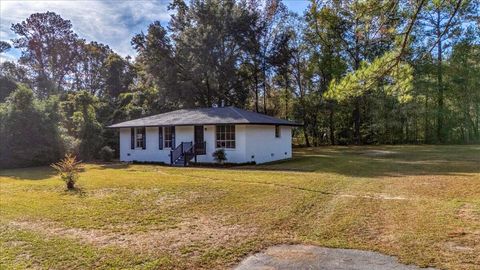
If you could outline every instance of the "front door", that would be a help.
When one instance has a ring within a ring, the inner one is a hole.
[[[202,126],[194,126],[194,139],[195,149],[194,147],[195,155],[195,163],[197,160],[197,155],[205,155],[206,153],[206,145],[204,141],[204,127]]]
[[[194,126],[194,140],[195,144],[199,143],[203,143],[204,141],[204,130],[203,126]]]

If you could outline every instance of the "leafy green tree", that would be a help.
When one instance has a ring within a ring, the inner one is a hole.
[[[158,95],[154,97],[157,103],[160,107],[167,106],[167,104],[181,100],[188,94],[183,86],[188,83],[182,81],[180,76],[183,75],[179,72],[180,67],[177,63],[175,58],[174,47],[171,43],[171,40],[167,33],[167,31],[157,20],[149,26],[147,34],[141,33],[133,37],[132,44],[139,54],[136,60],[139,64],[140,73],[143,83],[143,87],[148,89],[154,87],[157,91]]]
[[[28,85],[29,81],[26,75],[26,70],[20,66],[12,62],[7,61],[0,64],[0,102],[3,102],[17,87],[17,83],[22,83]]]
[[[361,68],[362,62],[372,61],[390,49],[393,42],[395,32],[390,29],[396,28],[395,17],[398,11],[394,4],[375,1],[313,1],[307,16],[311,29],[308,34],[309,39],[313,46],[319,46],[320,52],[316,58],[327,62],[345,63],[348,71],[354,72]],[[361,109],[368,98],[368,92],[345,101],[353,104],[352,120],[353,126],[353,139],[357,144],[362,141],[361,129],[362,121],[368,115]],[[329,70],[328,72],[320,75],[321,89],[328,88],[333,78]],[[334,71],[336,65],[326,65]],[[341,61],[334,60],[339,57]]]
[[[17,85],[15,81],[8,77],[4,76],[0,76],[0,102],[2,102],[16,89]]]
[[[0,53],[3,53],[7,51],[11,48],[11,46],[8,42],[2,41],[0,41]]]
[[[90,160],[94,158],[103,144],[102,136],[102,126],[97,117],[97,111],[99,104],[98,98],[83,90],[76,93],[69,94],[66,101],[62,102],[61,106],[65,116],[67,131],[80,141],[78,152],[78,154],[82,160]]]
[[[93,95],[101,95],[105,89],[107,84],[107,73],[108,69],[107,64],[107,60],[110,55],[115,53],[108,46],[95,42],[86,43],[80,40],[80,49],[75,69],[73,86],[75,90],[86,90]]]
[[[319,7],[317,3],[313,2],[311,7],[305,16],[307,25],[303,31],[305,45],[309,59],[304,72],[310,76],[310,90],[307,94],[307,98],[308,102],[304,103],[309,110],[306,110],[304,118],[305,127],[308,132],[314,139],[315,145],[320,143],[319,137],[324,133],[324,127],[318,121],[328,123],[328,132],[331,145],[336,143],[337,125],[341,135],[351,137],[349,131],[350,127],[346,127],[335,118],[340,119],[342,117],[335,117],[335,109],[338,107],[335,100],[325,100],[322,95],[327,91],[330,84],[333,79],[338,79],[344,74],[347,69],[347,61],[344,57],[343,49],[344,43],[339,36],[339,29],[342,29],[342,20],[336,13],[336,9],[327,5]],[[342,143],[348,143],[350,138],[342,139]],[[328,119],[324,119],[323,115],[328,115]],[[350,125],[350,120],[348,120],[346,125]]]
[[[269,110],[268,100],[273,90],[273,80],[276,76],[271,60],[275,57],[271,54],[277,51],[273,48],[278,46],[278,42],[283,39],[280,36],[287,31],[289,15],[288,10],[281,0],[269,0],[263,2],[263,7],[256,5],[252,6],[251,20],[245,45],[245,52],[242,63],[246,71],[242,76],[248,78],[249,83],[247,87],[252,88],[254,96],[253,102],[256,111],[268,114]],[[259,110],[261,104],[263,109]]]
[[[287,29],[285,32],[277,36],[268,61],[272,66],[276,72],[278,77],[278,82],[279,86],[283,89],[283,93],[284,113],[285,120],[289,118],[290,106],[289,108],[290,101],[292,94],[291,86],[292,82],[291,81],[292,59],[293,49],[290,44],[290,40],[291,40],[294,34],[292,29]]]
[[[94,41],[87,43],[76,35],[70,22],[51,12],[34,14],[11,28],[17,35],[12,44],[23,51],[18,63],[5,62],[0,65],[0,124],[1,138],[2,162],[11,166],[25,166],[57,159],[59,152],[77,153],[85,160],[96,158],[102,145],[118,150],[116,130],[102,128],[109,124],[184,107],[210,106],[222,102],[305,123],[302,132],[294,131],[295,142],[308,145],[366,143],[474,143],[480,141],[479,46],[478,1],[397,1],[313,0],[303,16],[295,15],[279,0],[252,1],[216,0],[174,0],[170,6],[173,15],[167,26],[155,21],[143,32],[132,37],[132,46],[138,53],[135,59],[123,58],[107,46]],[[24,145],[40,144],[29,137],[19,118],[34,121],[27,126],[43,125],[41,134],[32,133],[42,146],[32,147],[33,155],[25,158]],[[29,98],[25,91],[27,85],[35,94]],[[9,43],[1,42],[0,50],[7,50]],[[5,156],[12,151],[3,149],[14,149],[16,156]]]
[[[446,141],[448,134],[449,127],[445,125],[446,110],[445,105],[445,95],[446,87],[444,79],[445,59],[446,50],[450,48],[458,38],[466,18],[473,13],[477,6],[474,1],[462,1],[450,0],[448,1],[428,1],[420,15],[418,24],[420,29],[418,32],[423,39],[419,41],[422,55],[432,54],[436,69],[434,70],[436,78],[436,140],[442,143]]]
[[[328,98],[334,99],[341,102],[349,98],[356,98],[365,94],[365,92],[375,88],[380,89],[386,93],[397,97],[402,102],[407,102],[412,98],[410,94],[412,78],[412,69],[410,65],[401,63],[392,69],[388,64],[391,63],[398,56],[398,52],[392,51],[376,59],[371,63],[362,62],[356,72],[349,73],[338,82],[335,80],[332,81],[329,89],[325,96]],[[383,83],[378,81],[380,76],[380,80],[385,76]],[[378,88],[379,83],[383,84],[382,87]]]
[[[63,153],[63,146],[58,128],[58,116],[56,108],[56,102],[43,102],[39,103],[35,102],[32,90],[25,87],[21,85],[8,97],[7,102],[3,105],[0,129],[0,138],[0,167],[23,167],[48,164],[58,159]]]
[[[151,80],[160,93],[164,94],[171,99],[177,99],[186,106],[210,106],[223,100],[228,104],[235,104],[243,107],[248,97],[248,91],[243,82],[237,67],[246,49],[246,39],[249,35],[250,27],[249,22],[255,18],[245,2],[209,0],[202,1],[196,0],[187,5],[184,1],[178,0],[172,3],[171,8],[174,12],[168,27],[172,34],[167,37],[166,32],[159,23],[155,23],[150,26],[147,35],[139,34],[132,40],[140,55],[140,59],[148,76],[144,77]],[[163,72],[173,68],[172,72]]]
[[[458,142],[471,143],[480,141],[480,129],[479,125],[480,121],[480,75],[480,45],[471,32],[467,37],[453,47],[453,51],[447,67],[446,72],[450,90],[446,96],[450,104],[451,117],[452,135],[451,141]]]
[[[29,69],[34,78],[35,86],[38,91],[38,96],[43,97],[47,97],[52,93],[58,92],[60,89],[65,88],[67,83],[66,78],[74,72],[78,55],[79,43],[77,34],[73,32],[72,25],[69,20],[65,20],[59,15],[53,12],[48,12],[44,13],[36,13],[31,15],[24,21],[12,25],[12,31],[20,37],[13,39],[13,46],[22,50],[22,54],[19,60],[20,63]]]
[[[117,98],[120,94],[127,91],[129,86],[132,82],[135,75],[135,72],[132,65],[129,63],[128,59],[124,59],[117,54],[111,52],[108,56],[105,62],[105,85],[103,95],[113,99]]]

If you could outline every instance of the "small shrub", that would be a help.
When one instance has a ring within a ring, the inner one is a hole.
[[[110,162],[113,159],[115,150],[108,146],[105,146],[101,148],[100,153],[99,153],[102,160],[106,162]]]
[[[70,154],[66,154],[65,157],[58,162],[57,163],[51,164],[51,167],[58,171],[62,180],[65,182],[68,190],[72,190],[75,189],[75,184],[78,178],[78,174],[80,170],[80,164],[82,163],[75,158],[77,157]]]
[[[213,156],[215,161],[221,164],[223,164],[227,159],[227,157],[224,149],[218,149],[211,155]]]

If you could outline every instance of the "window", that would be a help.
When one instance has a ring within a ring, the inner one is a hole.
[[[276,138],[280,138],[281,134],[281,130],[279,125],[276,125],[275,128],[275,136]]]
[[[219,125],[217,126],[216,127],[216,148],[228,148],[232,149],[235,148],[235,125]]]
[[[164,127],[164,148],[172,148],[173,142],[174,133],[173,128],[172,126],[167,126],[169,127]]]
[[[136,148],[143,148],[144,142],[144,128],[136,128],[135,131],[135,144]]]

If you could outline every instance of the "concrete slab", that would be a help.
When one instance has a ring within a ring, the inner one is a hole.
[[[323,270],[414,270],[423,269],[436,270],[433,268],[421,268],[411,265],[406,265],[399,263],[395,257],[385,255],[375,252],[347,249],[326,248],[322,247],[307,245],[277,245],[269,248],[263,252],[252,255],[243,260],[235,269],[238,270],[267,270],[300,269]]]

